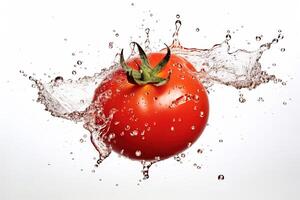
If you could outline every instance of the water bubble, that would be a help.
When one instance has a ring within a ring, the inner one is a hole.
[[[272,66],[275,67],[276,65],[276,63],[272,63]]]
[[[198,28],[196,28],[196,32],[199,32],[201,30]]]
[[[78,60],[77,63],[78,65],[82,65],[83,62],[80,60]]]
[[[224,175],[218,175],[218,180],[224,180]]]
[[[72,56],[75,56],[75,53],[73,51]]]
[[[72,75],[76,75],[77,73],[74,69],[72,72]]]
[[[178,15],[177,13],[176,18],[179,19],[180,17],[179,13]]]
[[[135,153],[135,154],[137,157],[141,156],[142,152],[139,150],[138,149]]]
[[[183,153],[181,153],[180,156],[181,158],[185,158],[186,155]]]
[[[223,139],[219,139],[219,142],[222,143],[223,143]]]
[[[280,50],[281,52],[285,52],[285,48],[281,48]]]
[[[283,105],[287,105],[287,102],[285,101],[283,101]]]
[[[119,33],[116,33],[115,36],[118,37],[119,37]]]

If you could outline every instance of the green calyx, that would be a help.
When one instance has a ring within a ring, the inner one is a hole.
[[[134,42],[132,43],[138,47],[139,54],[141,61],[141,65],[137,64],[140,70],[136,70],[128,66],[125,62],[123,53],[123,49],[121,50],[120,59],[120,63],[122,67],[126,73],[128,81],[133,84],[140,85],[152,84],[156,86],[160,86],[166,84],[170,78],[170,73],[169,73],[167,78],[162,78],[156,75],[163,70],[163,69],[167,64],[169,60],[171,55],[169,47],[166,44],[167,50],[167,52],[163,59],[153,68],[150,65],[147,56],[142,48],[138,43]]]

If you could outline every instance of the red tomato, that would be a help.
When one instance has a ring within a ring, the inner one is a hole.
[[[206,91],[203,86],[193,73],[195,70],[191,63],[183,58],[170,53],[169,47],[166,55],[162,53],[150,53],[146,56],[138,44],[135,43],[139,49],[141,58],[137,57],[130,59],[125,63],[123,59],[123,52],[122,50],[120,63],[123,67],[118,69],[110,74],[96,89],[93,102],[96,107],[100,108],[101,112],[95,113],[96,124],[101,125],[103,121],[102,113],[106,116],[111,116],[110,123],[106,130],[101,133],[101,137],[105,143],[111,146],[112,150],[131,159],[140,160],[161,160],[177,154],[181,152],[193,144],[202,133],[207,123],[209,110],[208,99]],[[159,63],[161,69],[152,74],[152,72]],[[147,74],[142,74],[148,70]],[[106,94],[106,98],[102,97]]]

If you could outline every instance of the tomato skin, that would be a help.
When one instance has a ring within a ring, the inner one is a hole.
[[[97,106],[103,108],[103,115],[108,116],[115,110],[109,126],[101,135],[105,143],[111,146],[114,151],[131,159],[140,160],[160,160],[168,158],[181,152],[193,144],[202,133],[207,123],[209,110],[208,98],[204,87],[195,77],[192,73],[196,70],[188,61],[176,55],[172,55],[167,65],[158,75],[165,78],[171,70],[170,80],[165,85],[159,86],[155,86],[151,84],[142,85],[136,85],[128,82],[126,74],[122,68],[118,69],[108,76],[98,87],[95,92],[93,103]],[[155,66],[165,55],[161,53],[151,53],[147,55],[151,66]],[[141,63],[140,58],[132,58],[125,63],[129,66],[137,70],[137,63]],[[103,122],[99,114],[95,114],[96,123],[100,126]],[[100,98],[103,93],[109,94],[109,98]]]

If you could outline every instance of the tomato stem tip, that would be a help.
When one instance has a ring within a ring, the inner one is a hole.
[[[170,78],[171,73],[168,74],[168,77],[164,78],[157,76],[157,74],[161,72],[167,64],[170,59],[171,53],[170,48],[165,44],[167,48],[167,52],[163,59],[153,68],[150,66],[148,58],[146,54],[142,48],[138,43],[134,42],[131,42],[138,48],[139,54],[141,61],[141,65],[137,64],[140,70],[136,70],[128,66],[124,60],[123,49],[121,50],[120,57],[120,64],[126,73],[128,82],[133,83],[131,84],[141,85],[152,84],[156,86],[161,86],[167,83]]]

